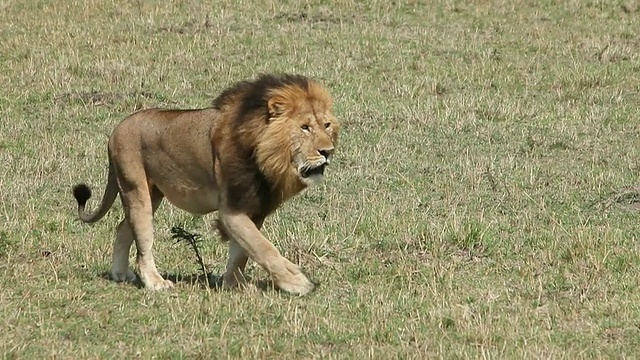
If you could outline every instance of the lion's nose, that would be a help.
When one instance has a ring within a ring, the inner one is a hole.
[[[333,153],[334,149],[335,148],[325,148],[327,149],[322,149],[318,150],[319,153],[327,159],[329,159],[330,155]]]

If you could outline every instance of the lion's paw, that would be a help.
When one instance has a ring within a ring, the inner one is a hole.
[[[297,295],[302,296],[306,295],[310,293],[314,290],[315,286],[307,277],[302,274],[296,276],[294,281],[283,281],[277,282],[278,288],[284,291],[293,295]]]
[[[314,289],[316,285],[307,278],[300,270],[298,266],[292,263],[288,262],[286,268],[288,271],[288,275],[282,278],[275,279],[275,282],[278,288],[281,290],[294,295],[298,295],[302,296],[311,293]]]
[[[170,289],[174,287],[174,283],[170,280],[162,279],[162,280],[154,282],[146,282],[145,284],[145,288],[152,291],[158,291]]]
[[[111,275],[113,280],[117,282],[129,282],[131,283],[136,282],[137,278],[136,274],[133,272],[129,270],[123,272],[119,271],[112,271]]]
[[[244,277],[240,272],[230,273],[228,272],[222,275],[222,286],[224,290],[229,290],[243,287],[247,285],[246,279]]]

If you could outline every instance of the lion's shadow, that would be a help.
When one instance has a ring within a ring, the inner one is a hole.
[[[182,284],[201,287],[216,291],[226,291],[222,285],[222,275],[210,273],[206,274],[189,274],[166,273],[161,274],[166,280],[170,280],[175,284]],[[247,284],[252,285],[259,290],[263,292],[268,291],[278,291],[273,281],[269,280],[247,278]],[[132,282],[125,282],[140,289],[144,288],[144,287],[139,277],[136,273],[136,280]],[[108,281],[113,281],[109,272],[105,271],[100,274],[100,277]]]

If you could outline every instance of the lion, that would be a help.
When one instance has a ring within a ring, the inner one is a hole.
[[[136,274],[129,269],[129,252],[134,239],[137,251],[136,262],[140,280],[146,289],[157,290],[172,288],[174,284],[158,272],[152,250],[154,239],[153,214],[165,198],[176,207],[196,215],[203,215],[218,211],[217,229],[229,247],[226,269],[222,276],[223,288],[230,289],[246,285],[244,270],[249,257],[271,275],[276,288],[291,294],[304,295],[313,291],[317,284],[309,280],[299,267],[281,255],[279,251],[260,231],[265,218],[286,201],[306,188],[321,182],[334,153],[340,125],[332,112],[332,99],[327,90],[317,82],[301,75],[276,75],[264,74],[255,79],[237,82],[220,94],[209,108],[183,110],[179,109],[148,109],[133,113],[116,126],[108,140],[108,177],[102,200],[97,210],[87,214],[85,207],[92,190],[82,182],[73,187],[73,194],[77,202],[79,218],[86,223],[94,223],[103,218],[120,194],[125,218],[119,223],[113,247],[111,277],[118,282],[137,280]]]

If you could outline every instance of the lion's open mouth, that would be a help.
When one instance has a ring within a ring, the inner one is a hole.
[[[300,174],[303,178],[307,178],[314,175],[323,175],[324,173],[325,168],[327,164],[325,163],[320,165],[311,167],[311,166],[304,167],[301,169]]]

